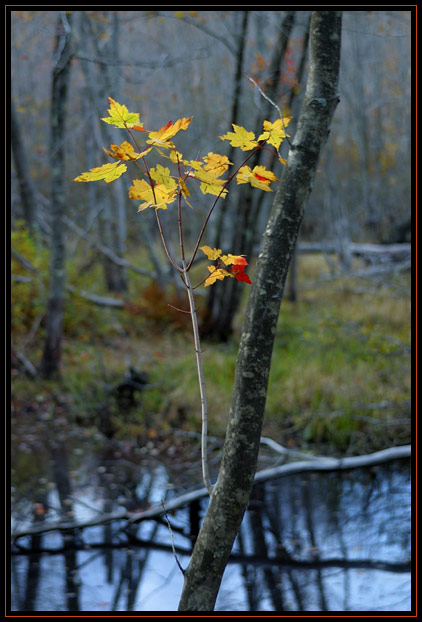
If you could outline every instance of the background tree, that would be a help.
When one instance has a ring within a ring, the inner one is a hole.
[[[316,11],[312,13],[310,31],[310,65],[305,97],[296,132],[274,202],[270,218],[266,228],[246,312],[238,356],[232,402],[219,476],[211,497],[210,503],[187,570],[179,611],[213,611],[225,566],[247,505],[255,473],[266,398],[273,343],[285,281],[302,220],[306,201],[310,192],[321,148],[327,138],[331,119],[338,102],[338,82],[341,40],[341,11]]]
[[[113,94],[113,98],[119,100],[120,82],[120,74],[119,17],[117,11],[97,11],[93,12],[81,11],[80,16],[80,44],[84,46],[81,51],[83,56],[94,58],[96,62],[80,59],[85,78],[87,94],[91,105],[91,109],[98,111],[98,117],[109,94]],[[99,232],[101,240],[119,257],[124,257],[126,250],[127,227],[126,218],[126,190],[120,179],[113,185],[112,194],[105,193],[101,197],[101,209],[99,213]],[[125,267],[114,262],[109,257],[103,256],[103,262],[105,281],[108,291],[122,292],[127,290],[127,276]],[[115,137],[112,131],[102,123],[98,123],[96,119],[96,127],[97,149],[114,141]]]
[[[12,150],[19,188],[24,217],[30,231],[32,232],[37,218],[37,206],[36,189],[33,181],[31,177],[26,151],[23,141],[18,114],[12,98],[10,120],[11,134],[11,142]]]
[[[51,116],[50,153],[51,197],[51,206],[52,218],[50,251],[51,255],[50,266],[50,281],[47,314],[46,336],[41,368],[42,373],[47,377],[59,371],[61,352],[63,310],[65,289],[65,231],[64,218],[66,207],[65,184],[65,135],[66,105],[67,101],[71,54],[71,29],[72,15],[64,11],[59,16],[57,23],[56,45],[54,53],[52,75]]]
[[[242,252],[252,259],[256,242],[259,238],[259,220],[266,196],[259,196],[253,188],[242,188],[236,197],[236,203],[230,207],[226,204],[220,215],[214,245],[218,247],[222,244],[221,240],[223,231],[230,232],[226,237],[226,243],[237,252]],[[202,329],[203,335],[214,340],[225,341],[232,335],[235,314],[238,310],[241,298],[241,290],[235,285],[223,282],[208,293],[206,313]],[[280,88],[283,83],[282,74],[285,69],[285,61],[289,48],[295,21],[295,11],[289,11],[281,14],[277,40],[274,45],[268,67],[265,67],[265,78],[261,79],[261,88],[271,101],[278,101]],[[307,49],[307,35],[303,41],[302,57],[298,65],[297,77],[289,87],[288,108],[286,115],[291,111],[295,97],[299,91],[298,86],[303,72]],[[262,118],[269,119],[275,114],[273,108],[268,100],[262,97],[262,103],[257,112],[255,126],[260,128]],[[251,168],[264,163],[264,153],[260,150],[251,163]]]

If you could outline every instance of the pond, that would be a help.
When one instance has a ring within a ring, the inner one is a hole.
[[[364,611],[368,612],[411,611],[410,467],[408,458],[381,465],[338,472],[298,473],[256,485],[224,575],[215,611]],[[206,510],[207,499],[194,499],[190,505],[157,517],[128,525],[126,520],[115,520],[77,530],[37,533],[20,537],[13,543],[11,559],[11,611],[106,612],[176,612],[183,583],[183,575],[178,565],[187,566],[193,541]],[[58,416],[35,424],[25,417],[14,425],[12,437],[12,533],[23,533],[38,525],[42,528],[59,519],[73,522],[98,521],[108,513],[138,515],[164,500],[170,507],[172,499],[200,484],[193,472],[190,455],[168,441],[164,450],[154,438],[143,447],[121,444],[68,427]],[[177,558],[172,550],[173,540]]]

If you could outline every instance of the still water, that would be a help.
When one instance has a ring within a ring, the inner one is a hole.
[[[256,486],[218,596],[216,611],[362,611],[368,612],[409,611],[411,606],[410,553],[410,477],[408,460],[397,460],[380,466],[329,473],[308,473],[291,475]],[[168,515],[172,534],[164,517],[135,524],[128,529],[125,521],[118,520],[68,533],[53,532],[19,538],[12,548],[11,565],[11,611],[106,612],[112,611],[176,612],[184,579],[170,546],[173,537],[179,563],[186,568],[195,533],[206,510],[207,500],[203,499]],[[46,426],[14,428],[12,455],[12,533],[35,524],[45,525],[59,518],[75,521],[94,519],[106,512],[124,510],[136,513],[188,490],[192,485],[191,461],[183,461],[183,454],[169,444],[165,459],[154,458],[154,442],[145,448],[105,443],[103,438],[86,437],[55,422],[56,434],[46,434]]]

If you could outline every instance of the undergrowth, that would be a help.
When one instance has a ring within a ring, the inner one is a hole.
[[[322,256],[302,256],[299,261],[299,301],[294,304],[283,300],[273,354],[264,428],[265,434],[288,446],[354,453],[410,442],[410,277],[404,274],[387,284],[346,280],[316,283],[328,270]],[[173,287],[166,290],[142,277],[134,277],[123,309],[106,309],[69,292],[65,315],[62,380],[52,381],[26,378],[18,364],[12,365],[12,401],[15,413],[33,401],[41,408],[49,408],[52,399],[65,403],[68,415],[79,425],[101,427],[106,422],[118,438],[151,438],[163,431],[181,429],[200,432],[200,408],[189,316],[174,308],[186,309],[186,302]],[[14,232],[13,248],[31,263],[33,271],[12,257],[12,272],[20,278],[12,287],[12,346],[22,350],[35,366],[40,359],[43,342],[45,297],[47,289],[48,254],[38,249],[22,226]],[[204,366],[209,402],[210,435],[223,436],[229,412],[240,328],[230,343],[222,345],[207,343],[204,353]],[[147,373],[149,381],[147,388],[135,396],[134,407],[123,413],[113,397],[113,388],[126,376],[129,366]],[[80,289],[93,290],[93,283],[97,284],[97,293],[101,295],[101,269],[98,261],[81,271],[81,265],[70,259],[68,280]],[[241,310],[236,326],[241,326]]]

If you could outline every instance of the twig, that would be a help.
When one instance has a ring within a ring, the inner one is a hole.
[[[181,309],[172,305],[169,303],[166,305],[173,309],[179,312],[184,313],[190,315],[191,312],[186,310]]]
[[[183,575],[185,574],[185,570],[182,566],[177,556],[174,543],[174,539],[172,530],[167,514],[165,507],[164,500],[161,500],[162,508],[163,506],[164,516],[170,533],[172,552],[177,564]]]
[[[260,93],[277,111],[282,122],[283,128],[285,135],[285,137],[290,147],[292,147],[292,145],[286,132],[286,128],[284,124],[284,121],[281,109],[279,107],[274,101],[270,99],[260,87],[254,79],[249,76],[247,76],[249,81],[257,88]]]
[[[210,496],[212,492],[212,487],[209,475],[207,456],[207,427],[208,419],[207,402],[204,376],[198,323],[195,304],[192,287],[187,267],[183,258],[182,262],[184,271],[183,275],[188,294],[194,339],[197,368],[201,401],[201,416],[202,424],[201,447],[201,455],[203,480]]]
[[[261,443],[268,446],[276,452],[280,454],[285,455],[288,457],[304,458],[308,460],[314,460],[316,461],[323,460],[326,458],[319,456],[315,456],[311,454],[307,454],[295,450],[291,450],[286,448],[272,439],[265,437],[261,437]]]
[[[35,378],[37,375],[37,371],[33,364],[25,357],[23,353],[15,349],[14,353],[17,359],[24,369],[28,374],[30,377]]]

